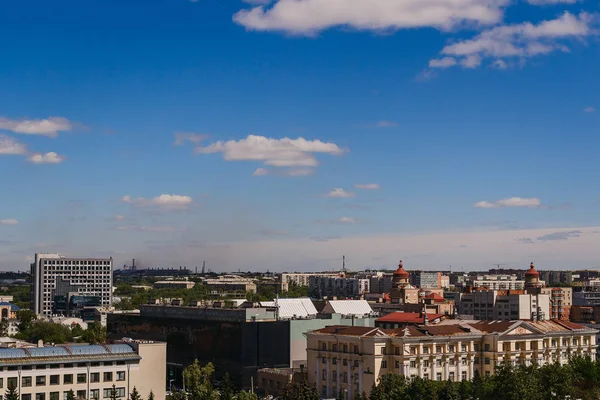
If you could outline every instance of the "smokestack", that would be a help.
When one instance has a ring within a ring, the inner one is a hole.
[[[132,270],[135,271],[136,269],[135,262],[135,258],[133,258],[132,261]]]

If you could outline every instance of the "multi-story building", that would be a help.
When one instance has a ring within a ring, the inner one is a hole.
[[[218,294],[226,292],[233,292],[237,291],[242,292],[256,292],[257,288],[256,284],[253,280],[233,275],[224,275],[219,277],[215,279],[205,279],[203,284],[207,285],[212,294]]]
[[[450,277],[447,275],[442,275],[441,278],[441,288],[446,289],[448,289],[450,286]]]
[[[40,346],[30,345],[26,347],[0,348],[0,357],[2,364],[0,371],[0,383],[4,388],[15,387],[20,395],[21,400],[65,400],[68,392],[72,389],[77,399],[109,399],[113,384],[116,388],[118,398],[127,399],[135,386],[142,398],[147,398],[152,390],[156,400],[165,400],[166,391],[166,343],[128,341],[122,343],[103,345],[64,345]]]
[[[378,383],[380,377],[385,374],[398,374],[413,378],[418,377],[440,381],[447,380],[471,380],[476,374],[493,375],[496,366],[505,362],[528,365],[535,363],[542,365],[558,362],[565,363],[573,355],[585,355],[595,359],[596,353],[596,330],[564,321],[478,321],[466,323],[448,319],[436,325],[419,325],[393,329],[363,327],[331,326],[308,333],[307,363],[309,384],[317,386],[322,398],[332,398],[342,391],[348,400],[357,400],[363,391],[369,394],[373,385]]]
[[[154,287],[158,289],[163,288],[186,289],[190,289],[194,287],[196,282],[184,280],[165,280],[163,281],[158,281],[154,283]]]
[[[470,293],[455,293],[455,306],[462,318],[481,320],[497,320],[536,319],[549,319],[551,315],[550,296],[546,294],[527,294],[523,291],[511,291],[483,290]]]
[[[112,258],[70,258],[54,254],[47,254],[37,253],[31,266],[32,284],[31,308],[36,314],[47,316],[60,313],[67,314],[78,311],[84,305],[89,305],[110,307],[112,303],[112,286],[113,262]]]
[[[585,306],[595,306],[600,305],[600,287],[589,286],[587,287],[577,288],[573,293],[572,305]]]
[[[342,297],[354,297],[369,292],[369,279],[348,278],[343,276],[330,277],[317,275],[309,276],[309,292],[314,296],[319,298],[328,297],[333,297],[337,296]]]
[[[539,271],[540,275],[540,279],[544,281],[549,285],[556,284],[569,284],[569,285],[573,283],[573,271],[568,271],[562,270],[564,271]]]
[[[516,275],[478,275],[472,282],[473,288],[485,288],[491,290],[523,290],[525,287],[525,280],[518,280]]]
[[[550,311],[549,318],[554,319],[569,320],[572,302],[573,291],[571,287],[545,287],[537,289],[537,292],[550,296]],[[533,294],[531,290],[527,292]]]
[[[370,277],[370,293],[377,294],[390,293],[392,286],[392,274],[387,274],[379,273],[376,275]]]
[[[333,277],[338,277],[341,275],[338,273],[281,273],[281,281],[282,291],[288,291],[289,285],[294,284],[297,286],[309,286],[309,278],[312,276]]]

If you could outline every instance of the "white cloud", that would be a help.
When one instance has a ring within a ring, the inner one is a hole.
[[[258,161],[263,163],[264,165],[283,169],[274,174],[288,176],[300,176],[312,174],[314,168],[318,166],[319,162],[314,154],[319,153],[333,155],[342,155],[345,151],[335,144],[318,140],[307,140],[303,138],[294,139],[286,138],[279,139],[267,138],[263,136],[251,135],[242,140],[218,141],[205,147],[197,146],[196,152],[202,154],[222,153],[225,161]],[[254,175],[265,175],[274,172],[264,168],[255,169]]]
[[[456,59],[452,57],[443,57],[445,58],[437,59],[433,59],[429,61],[429,67],[432,68],[448,68],[456,65],[457,63]]]
[[[184,209],[188,207],[193,203],[193,199],[189,196],[170,194],[162,194],[153,198],[142,198],[144,197],[133,198],[128,195],[124,196],[120,201],[139,207],[156,207],[166,209]]]
[[[49,152],[47,153],[38,153],[32,154],[27,158],[29,162],[36,164],[57,164],[63,162],[65,159],[65,157],[54,152]]]
[[[257,168],[253,173],[254,176],[263,176],[267,175],[284,176],[294,177],[297,176],[307,176],[311,175],[315,172],[314,168],[310,168],[281,168],[275,169]]]
[[[0,155],[21,155],[26,154],[27,150],[25,145],[18,142],[12,138],[6,135],[0,134]]]
[[[342,188],[334,188],[329,192],[325,194],[324,193],[324,197],[335,198],[350,198],[355,196],[355,193],[351,192],[347,192]]]
[[[508,64],[503,60],[496,60],[492,63],[492,67],[503,70],[508,68]]]
[[[381,128],[397,127],[398,125],[397,123],[393,121],[383,120],[381,121],[379,121],[376,125],[376,127]]]
[[[357,222],[358,221],[354,218],[350,217],[342,217],[338,219],[337,222],[341,224],[353,224]]]
[[[19,223],[19,221],[15,219],[3,219],[5,220],[0,220],[0,225],[12,225],[10,226],[18,225]]]
[[[207,139],[209,135],[186,132],[178,132],[174,134],[175,140],[174,145],[178,146],[182,145],[187,142],[195,144],[198,144]]]
[[[525,198],[514,197],[510,198],[489,202],[491,201],[482,201],[474,204],[474,207],[479,208],[493,208],[516,207],[525,207],[536,208],[541,206],[541,201],[537,198]]]
[[[376,183],[369,183],[367,184],[355,184],[355,188],[359,189],[370,190],[378,190],[380,189],[380,185]]]
[[[25,119],[17,120],[13,120],[5,118],[0,118],[0,130],[8,130],[16,133],[32,135],[38,135],[52,137],[58,136],[58,133],[62,131],[69,131],[73,129],[73,124],[68,119],[61,117],[50,117],[46,119],[32,120]]]
[[[593,106],[590,106],[586,107],[582,110],[586,113],[592,113],[596,111],[594,107]],[[1,143],[0,146],[1,148]]]
[[[150,232],[175,232],[180,230],[178,229],[173,227],[161,226],[119,226],[116,230],[123,231],[127,231]]]
[[[117,221],[121,221],[125,220],[125,216],[121,215],[117,215],[116,217],[115,215],[115,220]]]
[[[476,25],[495,24],[501,20],[503,13],[502,7],[508,4],[508,0],[455,0],[451,1],[429,0],[315,0],[278,0],[271,7],[259,6],[240,11],[233,16],[234,21],[250,30],[267,31],[279,31],[301,35],[313,35],[321,31],[335,27],[349,27],[360,30],[396,30],[406,28],[432,27],[447,30],[467,24]]]
[[[565,11],[560,17],[552,20],[546,20],[536,24],[528,22],[511,25],[502,25],[483,31],[472,39],[464,40],[445,46],[441,52],[443,55],[456,58],[463,57],[458,61],[463,67],[474,68],[480,65],[483,58],[496,58],[495,66],[506,67],[506,63],[501,64],[497,61],[502,58],[520,58],[521,60],[538,55],[559,51],[568,52],[569,48],[560,42],[565,39],[580,38],[598,34],[593,25],[598,21],[598,16],[582,12],[577,16]]]

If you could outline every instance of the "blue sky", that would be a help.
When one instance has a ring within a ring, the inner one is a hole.
[[[134,257],[145,265],[200,265],[204,259],[213,270],[313,270],[339,268],[344,253],[351,268],[392,267],[403,257],[407,269],[488,269],[494,262],[525,268],[532,259],[541,269],[599,267],[600,198],[599,121],[600,9],[596,0],[346,0],[283,0],[242,2],[237,0],[57,1],[22,0],[3,4],[0,32],[4,60],[0,65],[0,170],[4,176],[0,201],[0,268],[25,269],[34,252],[58,252],[71,255],[113,256],[119,265]]]

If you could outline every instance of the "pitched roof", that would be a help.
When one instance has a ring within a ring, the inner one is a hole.
[[[438,294],[434,292],[433,292],[428,295],[424,296],[425,299],[434,300],[435,303],[445,302],[445,299],[441,296]]]
[[[317,311],[310,298],[294,298],[290,299],[278,299],[277,301],[279,318],[285,319],[292,318],[305,318],[317,315]],[[260,302],[261,307],[275,307],[275,301],[268,301],[266,302]]]
[[[378,336],[385,335],[384,331],[378,328],[371,327],[353,326],[335,325],[333,326],[329,326],[311,332],[313,333],[326,334],[332,334],[348,336]]]
[[[424,319],[423,314],[419,313],[399,312],[395,312],[382,317],[377,319],[377,322],[402,323],[416,324],[423,323]],[[428,313],[427,316],[430,322],[441,318],[445,316],[444,314],[438,314]]]
[[[323,310],[324,313],[333,313],[345,315],[350,315],[361,316],[373,313],[372,308],[366,300],[329,300],[327,304]]]

